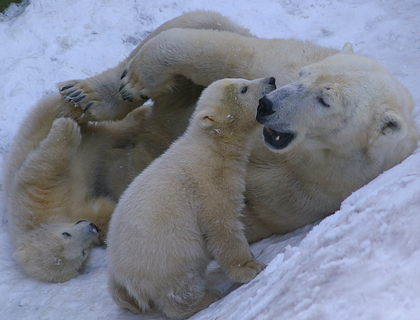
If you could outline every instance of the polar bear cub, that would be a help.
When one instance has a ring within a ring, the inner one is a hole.
[[[30,277],[46,282],[65,282],[76,276],[82,271],[92,245],[101,244],[105,238],[110,217],[115,207],[117,199],[96,193],[105,171],[108,176],[118,175],[117,183],[113,184],[114,190],[125,189],[131,179],[132,171],[111,173],[113,166],[121,166],[130,161],[123,144],[130,146],[145,131],[143,125],[150,109],[144,106],[133,111],[122,120],[99,123],[79,123],[75,120],[85,113],[62,99],[58,93],[47,96],[38,103],[27,116],[20,127],[4,165],[4,192],[9,231],[15,251],[13,255],[22,270]],[[137,165],[142,165],[138,160]]]
[[[124,193],[111,219],[108,240],[109,287],[114,300],[119,305],[136,312],[158,309],[171,318],[184,318],[192,315],[221,298],[221,293],[205,288],[205,270],[211,259],[216,258],[222,268],[233,281],[249,282],[266,266],[254,259],[238,218],[244,205],[245,173],[251,136],[258,126],[255,117],[259,100],[266,94],[275,89],[275,79],[269,77],[251,81],[240,79],[223,79],[212,84],[203,92],[186,133],[134,180]]]

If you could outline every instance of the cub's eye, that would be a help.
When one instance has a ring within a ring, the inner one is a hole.
[[[247,92],[248,88],[248,86],[245,86],[241,88],[241,94],[245,94]]]
[[[321,97],[319,97],[317,98],[318,102],[320,102],[324,107],[328,107],[329,109],[330,105]]]
[[[63,232],[62,234],[63,238],[71,238],[71,234],[70,234],[67,232]]]

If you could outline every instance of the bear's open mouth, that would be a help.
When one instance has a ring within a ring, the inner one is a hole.
[[[265,142],[265,143],[272,147],[274,149],[280,150],[283,149],[289,145],[291,141],[295,138],[295,134],[288,132],[278,132],[264,125],[263,134]]]

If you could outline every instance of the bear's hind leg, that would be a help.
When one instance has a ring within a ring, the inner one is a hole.
[[[217,301],[222,298],[222,294],[216,290],[206,289],[204,293],[201,293],[200,299],[197,301],[191,301],[191,296],[184,301],[176,301],[172,298],[167,299],[161,306],[162,311],[169,317],[175,319],[181,319],[188,318],[192,316],[202,310],[205,309],[213,303]],[[188,295],[192,295],[189,292]]]
[[[219,291],[206,288],[206,282],[204,274],[198,270],[185,271],[183,279],[178,279],[177,283],[179,284],[174,287],[170,287],[165,290],[162,290],[160,297],[153,301],[158,307],[161,310],[170,318],[179,319],[187,318],[206,308],[211,304],[222,298],[222,295]]]
[[[126,289],[115,280],[112,274],[110,274],[108,280],[108,289],[115,303],[120,307],[124,309],[127,309],[136,314],[138,314],[142,312],[141,308],[138,305],[135,299],[130,295]]]

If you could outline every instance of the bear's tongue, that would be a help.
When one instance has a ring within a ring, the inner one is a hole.
[[[266,132],[267,130],[270,134],[270,135],[274,137],[275,135],[275,140],[279,141],[281,138],[281,134],[280,134],[277,132],[266,126],[265,125]]]
[[[278,132],[274,130],[267,126],[264,126],[263,134],[264,136],[265,142],[269,144],[271,146],[276,149],[282,149],[286,147],[294,138],[295,137],[293,133],[282,132]]]

